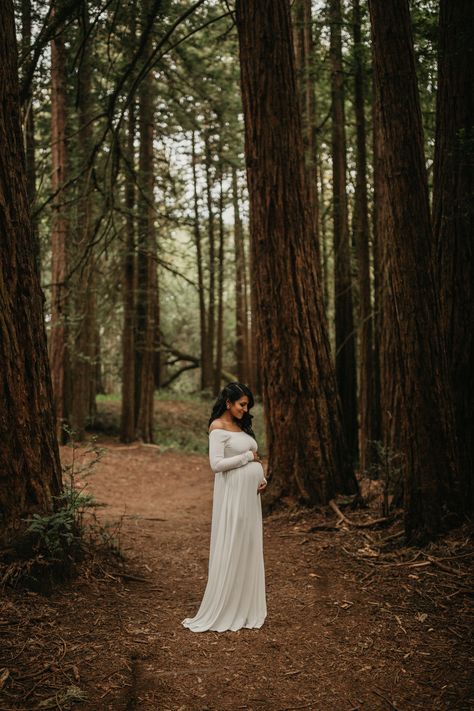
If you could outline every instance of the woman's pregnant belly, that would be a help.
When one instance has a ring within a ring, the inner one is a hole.
[[[254,461],[249,463],[244,467],[245,471],[245,476],[249,477],[255,482],[257,486],[262,481],[264,477],[264,473],[262,465],[258,461]]]

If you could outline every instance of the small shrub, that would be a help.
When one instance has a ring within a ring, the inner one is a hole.
[[[61,493],[55,497],[54,510],[48,514],[34,514],[24,520],[26,525],[25,531],[15,546],[16,558],[0,571],[0,583],[13,585],[22,584],[27,587],[48,591],[56,579],[63,579],[71,575],[78,561],[82,560],[91,549],[99,547],[115,554],[120,554],[120,530],[122,519],[117,524],[101,523],[97,518],[96,509],[103,506],[91,493],[86,491],[88,484],[87,479],[100,461],[105,450],[97,446],[95,437],[85,446],[80,446],[75,442],[71,431],[67,430],[69,437],[69,446],[72,450],[71,463],[63,466],[63,487]],[[81,461],[78,455],[81,449]]]

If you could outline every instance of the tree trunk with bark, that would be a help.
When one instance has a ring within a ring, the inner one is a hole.
[[[343,423],[347,445],[354,462],[357,458],[358,448],[355,336],[353,313],[352,280],[351,273],[351,249],[349,235],[348,210],[346,188],[346,151],[344,89],[344,77],[342,59],[341,27],[342,23],[341,0],[329,0],[331,38],[330,36],[332,143],[333,181],[334,260],[335,321],[336,339],[336,371],[338,390],[341,401],[343,416]]]
[[[359,468],[363,473],[371,463],[371,448],[370,441],[374,439],[373,420],[373,409],[374,393],[372,317],[369,245],[369,233],[366,144],[366,129],[364,99],[364,47],[361,36],[361,12],[359,0],[353,0],[354,75],[354,106],[356,122],[356,141],[357,145],[356,164],[356,182],[354,200],[353,231],[355,240],[357,255],[359,298],[359,416],[360,420],[359,441]]]
[[[125,187],[126,225],[125,223],[126,234],[123,261],[123,300],[124,318],[122,340],[122,384],[121,425],[120,438],[122,442],[130,442],[134,440],[136,434],[135,427],[135,300],[136,278],[135,229],[135,186],[134,182],[135,164],[135,150],[134,146],[136,127],[135,103],[131,102],[128,112],[127,141],[127,163],[124,169]]]
[[[294,6],[295,19],[293,36],[295,44],[295,55],[302,120],[305,155],[306,183],[308,190],[308,199],[312,207],[315,229],[315,235],[318,253],[318,263],[320,262],[319,227],[319,212],[317,138],[317,128],[315,86],[313,67],[314,57],[313,25],[311,0],[297,0]]]
[[[383,236],[389,286],[384,297],[393,301],[393,317],[390,324],[395,359],[395,371],[389,374],[382,371],[382,378],[389,377],[399,384],[400,409],[393,427],[397,427],[405,479],[405,529],[409,542],[423,542],[435,536],[443,527],[443,511],[456,511],[459,502],[456,481],[457,460],[453,405],[450,391],[445,349],[440,327],[440,306],[433,269],[432,236],[424,155],[420,105],[418,96],[408,0],[388,0],[382,5],[374,0],[369,0],[372,28],[374,76],[379,101],[380,135],[382,146],[382,178],[387,199],[388,217]]]
[[[224,245],[225,235],[224,218],[223,214],[224,210],[223,170],[222,157],[219,157],[219,218],[218,222],[219,228],[218,259],[218,291],[217,295],[218,299],[217,309],[216,350],[216,359],[214,373],[214,395],[217,397],[221,389],[223,362],[224,317]]]
[[[22,120],[24,139],[28,195],[29,199],[32,228],[35,242],[36,256],[38,263],[40,262],[40,251],[37,220],[34,216],[34,206],[36,198],[36,169],[35,146],[35,126],[33,104],[33,82],[28,82],[28,88],[22,106]],[[21,45],[24,62],[24,67],[26,64],[25,59],[31,51],[32,25],[31,0],[22,0],[21,6],[22,28],[22,40]]]
[[[205,164],[208,225],[209,259],[209,289],[208,304],[207,327],[207,354],[208,362],[204,364],[204,388],[213,388],[214,358],[215,322],[215,225],[212,191],[212,175],[211,171],[212,159],[209,131],[205,131]]]
[[[154,400],[155,378],[154,370],[156,346],[157,292],[156,240],[155,230],[154,191],[155,178],[153,153],[155,88],[153,75],[151,70],[141,84],[139,98],[139,130],[140,138],[139,161],[140,197],[138,203],[138,278],[137,301],[137,354],[136,369],[137,379],[136,394],[137,398],[136,417],[137,437],[148,444],[154,441]],[[149,19],[149,0],[143,0],[143,28]],[[149,41],[145,56],[150,50]]]
[[[317,253],[312,212],[307,200],[301,120],[296,93],[294,61],[288,0],[238,0],[236,8],[240,50],[241,80],[245,125],[245,146],[250,202],[252,260],[255,274],[256,315],[264,401],[266,413],[270,484],[268,506],[287,494],[295,495],[308,504],[327,503],[336,491],[356,492],[357,484],[347,457],[338,409],[335,376],[332,366],[317,266]]]
[[[0,420],[0,469],[1,475],[0,498],[0,545],[5,548],[14,543],[25,526],[23,518],[35,513],[48,513],[54,509],[54,498],[61,490],[61,470],[56,436],[51,382],[44,325],[43,298],[35,256],[35,247],[30,218],[22,134],[21,130],[14,12],[12,0],[5,0],[0,15],[0,133],[4,139],[0,159],[0,311],[0,398],[2,405]]]
[[[96,330],[95,264],[96,258],[95,251],[92,246],[94,231],[93,217],[94,195],[92,176],[93,133],[92,126],[93,108],[91,102],[91,80],[93,68],[89,38],[89,4],[85,0],[80,9],[79,22],[83,47],[78,72],[78,92],[79,150],[82,161],[82,174],[78,184],[79,195],[77,202],[76,235],[74,250],[76,262],[80,262],[80,266],[74,273],[74,323],[74,350],[72,354],[72,365],[73,375],[71,409],[71,426],[75,439],[83,440],[86,427],[91,421],[90,414],[95,412],[95,372]]]
[[[245,255],[243,229],[240,214],[237,174],[236,167],[232,166],[232,193],[234,220],[235,289],[236,345],[236,366],[237,376],[240,382],[247,383],[248,377],[248,325],[247,320],[245,290],[246,286],[245,271],[246,267],[245,262]]]
[[[198,282],[199,309],[200,323],[201,367],[201,389],[205,388],[209,378],[208,374],[210,366],[209,360],[207,330],[207,316],[205,298],[204,276],[200,219],[198,191],[198,181],[196,165],[197,161],[195,132],[193,130],[191,136],[192,158],[193,190],[194,228],[194,239],[196,250],[196,258]]]
[[[441,301],[441,320],[446,343],[455,410],[460,460],[459,488],[463,493],[463,505],[466,512],[474,511],[474,439],[473,434],[474,412],[474,165],[474,52],[472,40],[472,27],[474,23],[474,4],[468,0],[440,1],[437,115],[434,172],[433,220],[436,249],[435,266]]]
[[[71,402],[71,372],[69,344],[69,286],[66,282],[69,268],[68,259],[69,214],[64,187],[67,179],[67,156],[66,133],[67,120],[66,87],[67,66],[64,39],[59,30],[51,43],[51,121],[52,167],[51,185],[53,194],[51,236],[51,323],[49,341],[50,364],[55,408],[57,435],[59,442],[64,443],[67,437],[64,427],[69,425]]]

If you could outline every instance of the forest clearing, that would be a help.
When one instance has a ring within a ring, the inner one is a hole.
[[[68,710],[101,711],[293,711],[473,711],[474,339],[474,0],[461,0],[0,0],[0,711]]]
[[[388,527],[357,528],[343,524],[337,531],[311,530],[318,525],[334,526],[338,518],[333,511],[308,511],[293,505],[264,519],[264,544],[269,614],[262,630],[195,634],[181,627],[180,620],[198,604],[207,573],[212,487],[212,477],[206,456],[137,444],[125,446],[105,435],[99,440],[106,453],[86,481],[98,500],[106,504],[99,517],[120,524],[120,547],[125,560],[85,561],[78,578],[48,596],[10,592],[0,602],[0,625],[4,636],[0,667],[8,670],[13,682],[0,705],[1,709],[61,708],[88,711],[171,711],[272,710],[308,709],[312,711],[433,710],[467,711],[473,707],[472,658],[468,624],[472,621],[472,532],[466,527],[455,531],[446,539],[423,550],[400,545],[400,512]],[[194,404],[162,402],[160,422],[185,417],[199,427]],[[365,512],[344,512],[355,523],[379,517],[380,500],[376,496]],[[68,701],[68,688],[85,695],[81,702]],[[63,460],[71,460],[70,449],[63,447]]]

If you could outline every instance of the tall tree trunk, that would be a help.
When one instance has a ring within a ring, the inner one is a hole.
[[[388,212],[386,208],[387,198],[383,178],[383,172],[381,152],[382,148],[382,139],[380,129],[380,113],[381,109],[376,84],[372,88],[373,99],[372,112],[373,189],[372,231],[373,237],[372,251],[374,282],[373,284],[374,300],[373,338],[374,344],[373,362],[374,366],[373,391],[373,441],[381,442],[386,435],[387,429],[382,426],[383,416],[381,409],[381,370],[382,364],[389,360],[388,349],[384,343],[383,363],[381,357],[381,349],[384,313],[382,306],[392,305],[389,299],[383,299],[382,284],[388,284],[387,280],[383,280],[382,269],[383,258],[381,249],[387,244],[387,240],[382,238],[387,221]],[[394,321],[389,318],[389,323]],[[388,403],[387,398],[383,402]]]
[[[207,330],[207,317],[205,299],[205,293],[203,269],[202,243],[201,236],[198,191],[197,186],[198,182],[196,166],[197,160],[195,134],[194,129],[191,134],[192,156],[193,192],[194,224],[194,238],[196,250],[196,257],[198,281],[200,326],[201,366],[201,389],[205,388],[209,378],[210,361],[209,360]]]
[[[218,269],[218,291],[217,326],[216,333],[217,337],[216,344],[216,359],[214,373],[214,395],[216,396],[220,393],[221,386],[223,362],[223,338],[224,316],[224,243],[225,232],[223,211],[224,211],[223,171],[222,157],[219,157],[219,222]]]
[[[33,89],[32,82],[28,82],[28,89],[22,107],[22,119],[24,139],[26,163],[27,184],[32,227],[35,243],[36,253],[38,264],[40,260],[40,251],[37,220],[34,216],[34,206],[36,198],[36,171],[35,148],[35,127],[33,105]],[[31,50],[32,25],[31,8],[31,0],[22,0],[21,6],[22,24],[22,53],[24,60]],[[25,67],[28,62],[24,62]]]
[[[474,23],[474,4],[468,0],[447,1],[441,0],[439,22],[439,44],[437,114],[434,172],[433,219],[436,248],[435,258],[441,301],[441,320],[447,344],[448,364],[453,392],[460,460],[460,489],[463,493],[463,506],[468,513],[474,510],[474,439],[473,434],[474,412],[474,210],[474,51],[472,41],[472,27]]]
[[[206,379],[204,385],[205,388],[211,388],[213,384],[214,344],[215,336],[215,233],[214,214],[212,194],[212,177],[211,172],[212,158],[209,131],[205,131],[205,162],[208,227],[209,255],[209,288],[208,307],[207,330],[207,348],[208,366],[205,370]]]
[[[333,185],[334,253],[335,275],[334,274],[336,345],[336,371],[338,390],[342,406],[343,422],[347,445],[353,460],[357,459],[358,445],[355,340],[351,269],[351,250],[349,236],[348,211],[346,188],[346,151],[343,66],[342,55],[341,27],[342,23],[341,0],[329,0],[331,33],[330,46],[331,76],[331,90]]]
[[[236,355],[236,364],[237,376],[240,382],[246,383],[248,379],[248,327],[246,309],[245,286],[246,288],[245,269],[246,269],[245,260],[244,240],[242,224],[240,214],[238,188],[237,174],[237,170],[234,165],[232,168],[232,193],[234,220],[234,243],[235,265],[235,289],[236,345],[235,349]]]
[[[318,160],[320,189],[319,194],[320,231],[322,247],[322,263],[323,297],[326,310],[326,314],[328,314],[330,301],[329,278],[329,263],[328,244],[326,208],[325,203],[326,185],[323,160],[319,156]]]
[[[122,384],[121,427],[120,438],[122,442],[131,442],[135,437],[135,300],[136,278],[135,270],[136,266],[135,251],[135,186],[134,182],[135,164],[135,138],[136,126],[135,103],[131,102],[128,112],[127,143],[127,164],[124,169],[125,187],[126,222],[126,236],[123,263],[123,300],[124,318],[122,340]]]
[[[5,0],[0,17],[0,134],[4,139],[0,156],[0,308],[0,398],[2,405],[0,421],[0,470],[3,476],[0,491],[0,546],[7,547],[17,539],[24,526],[23,518],[34,513],[48,513],[54,508],[54,498],[61,490],[61,471],[55,429],[53,401],[43,316],[43,298],[35,256],[35,247],[31,224],[20,119],[18,75],[13,2]]]
[[[336,491],[356,492],[357,483],[347,459],[337,403],[335,375],[332,367],[317,266],[317,253],[312,212],[306,198],[303,139],[297,98],[288,0],[237,0],[236,11],[240,50],[241,80],[245,125],[245,147],[249,185],[253,271],[259,275],[255,280],[257,325],[269,454],[270,504],[285,494],[295,495],[307,503],[327,503]]]
[[[359,0],[353,0],[353,29],[355,70],[354,75],[354,104],[356,123],[357,154],[356,159],[356,181],[354,201],[353,229],[357,253],[359,297],[359,409],[360,423],[359,446],[359,467],[362,472],[366,470],[370,463],[371,441],[374,437],[373,424],[373,387],[374,383],[373,362],[371,287],[369,249],[369,228],[367,182],[366,132],[364,100],[364,60],[363,55],[364,47],[361,37],[361,13]]]
[[[308,190],[308,198],[312,207],[315,226],[315,236],[319,256],[319,203],[317,171],[317,141],[315,85],[313,73],[314,51],[312,13],[311,0],[298,0],[295,4],[295,25],[293,35],[295,42],[295,57],[301,105],[305,156],[306,183]]]
[[[459,503],[456,488],[456,466],[454,415],[444,345],[440,329],[440,307],[433,270],[431,221],[429,212],[428,189],[423,150],[423,137],[408,0],[388,0],[382,5],[374,0],[370,0],[375,85],[378,91],[384,189],[387,193],[388,219],[383,236],[388,265],[389,286],[386,297],[393,300],[393,319],[391,324],[395,354],[395,371],[389,375],[400,385],[400,411],[396,421],[405,476],[405,527],[408,540],[413,542],[430,540],[441,529],[443,508],[454,511]]]
[[[79,19],[83,46],[78,73],[78,95],[79,143],[83,174],[79,182],[78,212],[76,230],[75,258],[82,263],[75,275],[75,293],[73,373],[71,412],[71,425],[75,438],[80,440],[84,438],[86,426],[89,422],[89,414],[95,410],[95,338],[96,332],[95,267],[96,254],[91,246],[94,232],[93,217],[93,209],[94,195],[92,185],[92,166],[91,161],[93,145],[92,123],[93,109],[91,105],[91,87],[92,67],[89,28],[89,13],[88,2],[84,1],[81,7]]]
[[[252,246],[250,243],[249,252],[249,272],[248,285],[247,308],[250,306],[250,321],[248,331],[248,338],[249,346],[248,350],[249,372],[249,384],[253,393],[259,396],[262,396],[262,388],[261,365],[260,359],[257,326],[258,319],[257,314],[257,297],[256,293],[259,274],[258,270],[255,266]]]
[[[69,218],[64,187],[66,183],[67,161],[66,130],[67,121],[66,84],[67,63],[63,35],[58,31],[51,43],[51,129],[52,151],[52,173],[51,180],[53,197],[52,206],[51,247],[51,326],[49,343],[50,363],[56,418],[57,436],[60,442],[64,442],[66,438],[65,426],[69,424],[71,392],[71,372],[69,346],[69,326],[68,322],[69,310],[69,288],[66,282],[68,271],[68,250]]]
[[[156,240],[154,218],[154,171],[153,148],[154,126],[154,100],[155,92],[153,75],[150,71],[140,86],[139,105],[139,128],[140,138],[139,161],[139,172],[141,187],[138,208],[138,237],[139,241],[138,260],[137,327],[137,347],[138,355],[137,364],[138,384],[137,388],[138,404],[136,413],[137,435],[142,441],[150,443],[154,441],[154,369],[156,346],[157,287]],[[143,28],[150,18],[150,0],[143,0]],[[149,41],[145,55],[151,50]]]

